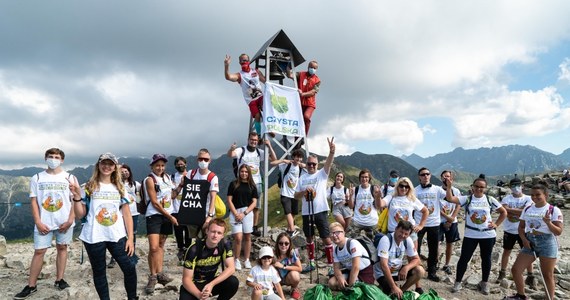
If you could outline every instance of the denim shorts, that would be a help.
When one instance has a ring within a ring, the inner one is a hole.
[[[258,198],[256,203],[256,207],[257,209],[261,209],[262,208],[261,201],[263,197],[263,184],[261,183],[257,183],[256,186],[258,194]]]
[[[34,249],[43,249],[50,248],[53,237],[55,235],[57,245],[68,245],[71,243],[73,235],[73,227],[71,227],[64,233],[62,233],[57,229],[51,231],[45,235],[43,235],[36,231],[34,231]]]
[[[558,243],[555,236],[553,234],[549,234],[535,235],[526,233],[527,238],[531,243],[532,247],[533,247],[537,257],[557,258],[558,252]],[[522,248],[521,252],[530,255],[534,255],[533,250],[525,248]]]

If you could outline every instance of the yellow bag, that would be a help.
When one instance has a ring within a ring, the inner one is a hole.
[[[226,215],[226,211],[227,211],[225,203],[223,201],[219,195],[220,194],[216,194],[215,201],[214,200],[215,210],[215,217],[218,218],[224,218]]]
[[[378,222],[377,229],[384,234],[387,234],[388,230],[388,207],[387,207],[383,209],[383,210],[380,214],[378,220]]]

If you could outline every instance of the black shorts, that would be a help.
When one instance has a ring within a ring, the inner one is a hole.
[[[328,211],[324,211],[319,213],[314,214],[314,224],[316,227],[321,238],[326,238],[330,236],[329,226],[328,219]],[[311,228],[311,232],[308,230],[310,229],[309,222],[309,215],[302,215],[303,225],[303,231],[306,237],[311,236],[315,236],[315,232],[313,232],[314,228],[315,227]]]
[[[439,242],[443,242],[445,237],[445,239],[446,243],[452,243],[460,240],[460,237],[458,229],[458,223],[452,223],[448,231],[443,225],[445,223],[441,223],[443,224],[440,224],[439,237]]]
[[[297,215],[299,210],[298,205],[298,200],[294,198],[290,198],[285,196],[281,196],[281,203],[283,207],[285,216],[286,215],[291,213],[294,217],[295,216]]]
[[[391,288],[385,276],[382,276],[377,279],[378,284],[379,282],[380,287],[382,290],[386,295],[390,295],[392,292]],[[412,275],[413,277],[413,270],[415,269],[411,269],[407,274],[407,278],[410,278]],[[395,282],[399,281],[399,280],[398,276],[392,276],[393,281]]]
[[[146,217],[147,235],[152,234],[157,234],[168,235],[172,234],[173,230],[172,224],[169,219],[164,216],[160,214],[156,214]]]
[[[506,232],[504,232],[503,241],[503,249],[508,250],[512,250],[514,247],[515,243],[518,243],[521,249],[523,248],[523,244],[522,240],[518,234],[513,234]]]

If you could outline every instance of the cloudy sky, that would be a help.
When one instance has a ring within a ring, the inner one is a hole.
[[[243,52],[254,55],[272,35],[283,29],[307,60],[316,59],[319,63],[318,74],[322,81],[309,141],[310,151],[325,154],[326,136],[335,136],[338,154],[349,154],[355,151],[399,155],[415,153],[425,157],[452,150],[456,147],[473,148],[515,144],[532,145],[557,155],[570,146],[570,119],[570,1],[330,1],[98,1],[2,1],[0,5],[0,168],[9,168],[43,164],[43,152],[54,145],[66,151],[68,164],[92,164],[100,153],[110,151],[120,156],[149,156],[158,152],[170,155],[195,155],[199,148],[206,147],[218,157],[234,142],[245,144],[249,114],[238,85],[224,80],[223,61],[226,54],[232,55],[231,72],[238,72],[237,56]]]

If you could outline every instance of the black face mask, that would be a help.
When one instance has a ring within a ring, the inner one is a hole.
[[[251,152],[255,151],[256,148],[249,145],[246,146],[248,147],[246,147],[249,152]]]
[[[185,166],[177,166],[175,167],[177,171],[181,173],[185,171]]]

